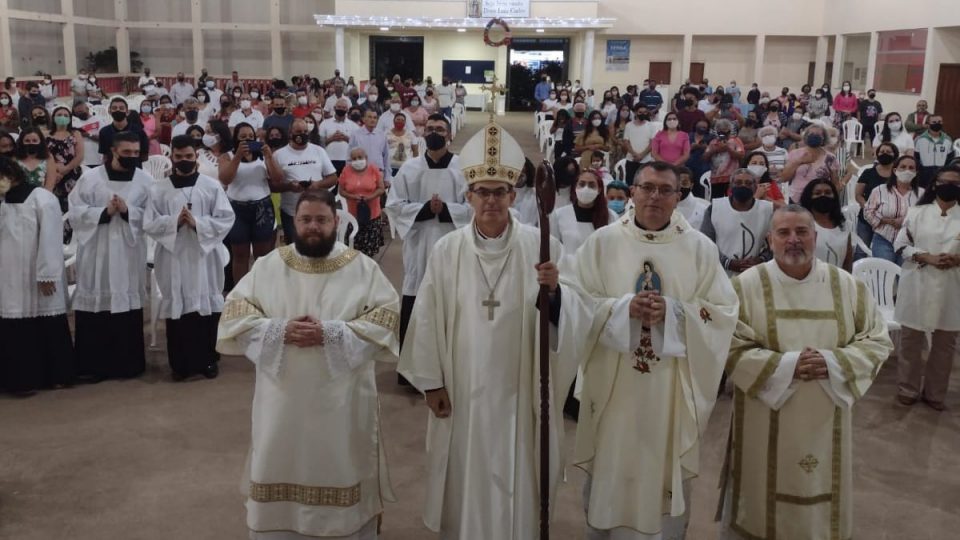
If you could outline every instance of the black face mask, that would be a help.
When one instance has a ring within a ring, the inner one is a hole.
[[[111,114],[112,119],[117,122],[120,122],[124,121],[127,117],[127,113],[124,111],[112,111]]]
[[[190,110],[185,112],[185,117],[188,122],[192,124],[197,122],[199,114],[199,111],[194,110]]]
[[[304,145],[308,142],[308,138],[306,134],[295,134],[291,136],[291,141],[298,145]]]
[[[355,122],[357,122],[361,120],[361,114],[356,113],[350,115],[350,119]]]
[[[877,154],[877,161],[882,165],[888,165],[892,164],[895,160],[894,156],[890,154]]]
[[[833,197],[822,196],[811,199],[811,208],[816,212],[823,214],[828,214],[834,209],[837,203]]]
[[[284,107],[277,107],[273,109],[273,110],[276,115],[281,116],[285,114],[286,108]]]
[[[650,117],[649,113],[641,113],[637,115],[637,118],[643,121],[647,121],[651,118]]]
[[[347,112],[346,110],[342,109],[335,109],[335,116],[339,118],[341,118],[345,116]]]
[[[285,142],[281,139],[277,138],[272,138],[267,141],[268,146],[272,149],[276,149],[284,146]]]
[[[680,188],[681,200],[682,200],[686,199],[690,194],[692,190],[692,188],[686,188],[682,187]]]
[[[938,198],[945,202],[953,202],[960,199],[960,185],[953,183],[948,184],[940,184],[935,186],[935,193]]]
[[[48,120],[47,120],[46,116],[36,116],[38,117],[33,117],[33,122],[34,126],[43,126],[47,124]]]
[[[754,191],[750,187],[742,186],[738,186],[733,188],[731,193],[734,199],[739,202],[744,203],[750,201],[754,195]]]
[[[942,129],[942,123],[936,122],[938,123],[931,123],[929,126],[931,131],[936,132],[940,132]]]
[[[133,170],[140,167],[141,162],[139,157],[126,156],[122,156],[117,158],[118,163],[123,169],[128,170]]]
[[[196,161],[188,160],[181,160],[173,163],[174,168],[178,174],[178,175],[183,176],[189,175],[194,172],[196,165]]]
[[[89,113],[83,112],[77,112],[79,113],[74,113],[74,116],[80,119],[85,121],[85,120],[89,119]]]
[[[699,134],[703,135],[708,133],[709,129],[710,128],[704,127],[699,126],[697,127],[696,128],[696,132]]]
[[[446,145],[446,138],[438,133],[430,133],[425,136],[425,141],[429,150],[436,151],[443,149]]]
[[[30,144],[24,144],[23,146],[25,154],[31,155],[35,155],[40,152],[41,146],[39,143],[32,143]]]

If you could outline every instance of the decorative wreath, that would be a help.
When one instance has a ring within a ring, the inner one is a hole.
[[[493,47],[508,46],[511,44],[512,40],[510,28],[504,20],[500,18],[491,19],[486,25],[483,36],[484,42],[487,45]],[[491,28],[495,25],[501,27],[505,33],[504,37],[500,41],[492,42],[489,36]]]

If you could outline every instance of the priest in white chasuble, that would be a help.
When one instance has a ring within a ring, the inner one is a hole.
[[[743,540],[840,540],[858,537],[853,530],[852,447],[851,408],[866,392],[892,349],[886,325],[865,285],[846,272],[815,258],[816,234],[814,217],[801,206],[792,205],[776,210],[768,237],[775,259],[746,271],[732,281],[742,302],[727,369],[735,386],[732,437],[724,491],[723,538]]]
[[[75,373],[74,354],[67,314],[66,282],[64,278],[63,226],[59,202],[53,194],[44,189],[30,184],[23,170],[16,161],[0,157],[0,389],[26,397],[41,388],[72,384]]]
[[[149,191],[154,181],[148,173],[140,169],[140,139],[135,132],[120,132],[115,135],[108,163],[84,172],[69,196],[69,219],[77,239],[76,286],[72,302],[75,313],[75,344],[79,375],[93,379],[137,377],[145,371],[145,352],[143,334],[143,303],[146,292],[146,246],[142,228]]]
[[[247,523],[253,540],[285,540],[316,538],[347,540],[371,540],[377,538],[378,519],[383,512],[383,500],[393,501],[381,433],[373,360],[397,361],[398,295],[375,261],[336,241],[338,219],[334,195],[324,189],[301,193],[294,216],[295,242],[260,258],[228,296],[219,325],[217,350],[224,354],[245,356],[256,365],[247,508]]]
[[[561,475],[564,461],[559,449],[563,439],[562,403],[577,369],[576,335],[590,320],[581,320],[577,314],[585,311],[576,288],[559,285],[559,272],[554,262],[539,264],[540,231],[512,218],[510,208],[515,198],[514,187],[525,161],[516,141],[497,124],[488,124],[466,144],[460,156],[470,188],[466,196],[476,215],[472,224],[440,238],[431,253],[413,312],[398,371],[425,395],[429,407],[427,435],[427,500],[423,523],[448,540],[529,540],[537,537],[539,513],[539,342],[537,298],[541,283],[551,289],[551,311],[555,356],[552,362],[549,440],[551,500]],[[552,262],[561,256],[560,242],[550,239]]]
[[[233,225],[235,214],[219,181],[198,172],[197,154],[188,135],[173,137],[171,144],[172,175],[154,183],[144,218],[144,232],[156,240],[154,271],[161,294],[159,317],[165,319],[168,360],[175,380],[182,380],[191,375],[202,374],[208,378],[217,377],[219,356],[215,349],[218,319],[223,308],[224,268],[229,259],[223,241]]]
[[[443,115],[435,114],[428,119],[424,130],[427,149],[420,157],[409,160],[402,165],[392,183],[385,208],[390,221],[403,241],[402,251],[404,270],[400,334],[400,339],[403,344],[411,312],[426,269],[427,261],[434,246],[441,237],[470,223],[473,211],[465,199],[466,185],[458,157],[447,149],[451,134],[450,123]]]
[[[635,207],[614,223],[593,233],[562,269],[563,279],[575,282],[596,301],[593,326],[582,338],[587,340],[574,463],[586,471],[587,538],[591,540],[654,540],[684,538],[689,513],[691,480],[699,474],[700,442],[713,408],[737,315],[737,297],[719,261],[717,247],[675,210],[680,198],[680,187],[674,166],[656,161],[642,168],[635,177],[632,196]]]

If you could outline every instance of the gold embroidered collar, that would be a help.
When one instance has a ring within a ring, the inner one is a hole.
[[[635,211],[632,209],[618,219],[617,223],[632,237],[646,243],[662,244],[669,243],[673,241],[686,232],[693,230],[693,229],[680,212],[675,210],[672,216],[669,224],[665,229],[657,231],[649,231],[641,228],[636,224],[635,217]]]
[[[331,273],[341,269],[358,257],[359,252],[351,248],[346,249],[343,253],[334,257],[320,259],[316,259],[304,257],[297,253],[294,245],[288,245],[278,249],[281,258],[287,266],[294,270],[302,273],[315,274]]]

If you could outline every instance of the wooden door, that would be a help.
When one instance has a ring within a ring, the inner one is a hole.
[[[702,83],[704,77],[705,67],[705,63],[699,62],[692,62],[690,65],[690,70],[689,77],[691,84],[698,84]]]
[[[944,131],[956,138],[960,137],[960,64],[941,64],[934,112],[942,116],[944,121]]]
[[[660,85],[669,85],[671,82],[671,78],[672,62],[649,62],[649,78],[655,81]]]

